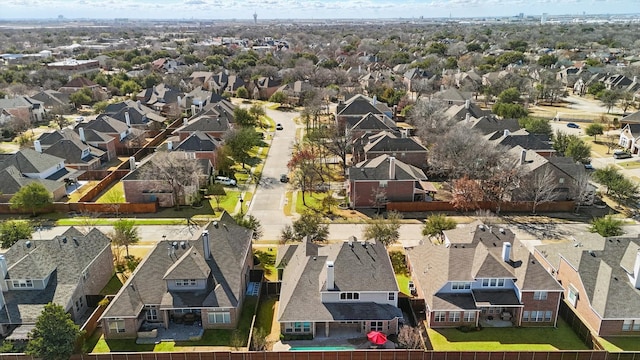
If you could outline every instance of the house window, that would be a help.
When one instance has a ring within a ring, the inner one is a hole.
[[[567,299],[570,304],[575,307],[578,297],[579,294],[577,290],[571,285],[569,285]]]
[[[146,319],[149,321],[157,321],[158,319],[158,312],[156,308],[149,306],[145,306],[146,310]]]
[[[552,317],[552,311],[547,311],[546,310],[545,315],[544,321],[546,322],[550,322]]]
[[[386,188],[388,184],[388,180],[380,180],[379,183],[379,187],[382,188]]]
[[[359,300],[359,293],[345,292],[344,293],[340,293],[340,299],[343,300]]]
[[[534,293],[534,297],[533,295],[534,300],[547,300],[548,293],[545,291],[537,291],[535,292]]]
[[[564,178],[559,178],[559,182],[560,184],[564,184],[565,180]]]
[[[21,279],[19,280],[13,280],[13,287],[16,288],[33,288],[33,281],[30,279],[25,279],[27,280]]]
[[[112,333],[121,333],[125,332],[125,321],[122,319],[111,319],[113,320],[109,320],[109,332]]]
[[[89,276],[89,274],[87,270],[83,270],[82,275],[82,276],[85,281]]]
[[[471,311],[467,311],[465,312],[464,313],[464,322],[474,322],[475,320],[475,312]]]
[[[83,297],[79,297],[75,302],[76,313],[77,312],[79,312],[82,308],[84,304],[83,303]]]
[[[296,322],[292,323],[285,323],[285,333],[310,333],[311,331],[311,322]]]
[[[625,319],[623,322],[622,330],[625,331],[630,331],[632,327],[633,323],[634,325],[634,320],[629,319]]]
[[[483,279],[482,282],[482,287],[500,287],[504,286],[505,282],[505,280],[503,279]]]
[[[438,311],[436,312],[435,313],[435,317],[434,321],[437,322],[445,322],[446,320],[446,312],[442,311]]]
[[[466,290],[471,289],[471,282],[452,282],[451,286],[452,290]]]
[[[522,321],[527,322],[529,321],[530,312],[528,311],[524,311],[523,314]]]
[[[395,299],[395,293],[393,292],[389,292],[388,295],[388,300],[390,301],[394,301]]]
[[[230,313],[228,312],[211,312],[213,313],[208,313],[208,322],[211,324],[228,324],[231,322],[230,319]]]
[[[523,314],[523,322],[536,322],[551,321],[552,312],[550,311],[524,311]]]
[[[194,279],[184,279],[182,280],[176,280],[176,286],[195,286],[197,283],[198,282]]]
[[[459,322],[460,320],[460,312],[454,311],[450,312],[449,313],[449,322]]]
[[[383,331],[383,322],[381,321],[372,321],[370,324],[370,330],[373,331]]]

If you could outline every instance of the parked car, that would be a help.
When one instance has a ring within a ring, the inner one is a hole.
[[[283,128],[282,124],[278,123],[276,125],[276,130],[283,130]]]
[[[585,163],[584,166],[585,169],[588,170],[594,170],[594,168],[592,164],[590,163]]]
[[[578,129],[581,127],[577,124],[573,123],[567,123],[567,127],[577,129]]]
[[[215,179],[215,180],[216,183],[220,183],[226,186],[235,186],[237,185],[236,180],[232,179],[228,178],[230,177],[221,176],[217,176]]]
[[[623,159],[630,158],[632,157],[630,153],[620,150],[618,150],[613,153],[613,157],[616,159]]]
[[[281,174],[280,178],[280,182],[284,183],[288,183],[290,179],[289,178],[287,174]]]

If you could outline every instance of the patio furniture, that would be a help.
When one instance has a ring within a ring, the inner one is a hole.
[[[183,318],[184,324],[187,325],[193,325],[196,319],[196,314],[192,313],[186,313]]]
[[[511,313],[507,312],[503,312],[501,315],[501,319],[505,321],[510,321],[512,316]]]

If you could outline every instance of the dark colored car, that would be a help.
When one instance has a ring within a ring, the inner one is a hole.
[[[632,157],[630,153],[623,151],[619,150],[614,152],[613,157],[616,159],[623,159],[630,158]]]
[[[280,177],[280,182],[284,183],[288,183],[289,182],[289,178],[286,174],[282,174]]]
[[[283,130],[283,128],[282,124],[278,123],[276,125],[276,130]]]
[[[585,169],[588,170],[594,170],[594,168],[592,164],[590,163],[585,163],[584,166]]]
[[[567,127],[577,129],[578,129],[581,127],[577,124],[573,123],[567,123]]]

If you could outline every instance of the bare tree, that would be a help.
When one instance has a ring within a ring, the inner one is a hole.
[[[462,211],[466,211],[474,209],[477,209],[479,202],[483,200],[484,195],[483,190],[477,180],[474,180],[465,175],[464,177],[454,180],[452,189],[453,197],[451,202],[455,208]]]
[[[588,198],[592,193],[595,188],[590,184],[591,178],[589,173],[582,167],[581,167],[578,173],[574,178],[571,190],[574,200],[575,198],[576,206],[575,210],[576,214],[579,211],[580,207]]]
[[[148,164],[141,169],[144,178],[156,180],[169,187],[171,191],[174,205],[179,209],[180,201],[184,199],[187,192],[193,192],[197,191],[198,182],[201,169],[197,159],[187,159],[183,152],[158,152],[150,159]]]
[[[403,348],[408,349],[424,349],[424,344],[421,335],[421,331],[419,327],[413,327],[405,325],[400,330],[397,337],[398,342]]]
[[[423,99],[416,102],[410,112],[407,121],[417,129],[417,135],[422,139],[425,144],[431,144],[436,143],[438,139],[446,133],[457,121],[452,118],[448,118],[445,114],[446,107],[443,102],[434,100],[427,100]]]
[[[387,193],[385,188],[375,188],[373,189],[372,189],[370,201],[371,205],[376,209],[377,213],[381,212],[382,208],[386,207],[387,201],[388,203]]]
[[[323,142],[323,146],[330,154],[339,158],[340,159],[343,172],[346,168],[347,161],[346,161],[348,153],[351,153],[351,142],[349,137],[342,134],[338,127],[334,125],[326,130],[326,136]]]
[[[556,190],[558,181],[552,170],[547,166],[543,171],[539,171],[524,178],[521,184],[521,190],[522,194],[525,198],[533,203],[532,209],[532,213],[536,213],[537,206],[541,204],[554,201],[558,198],[559,194]]]

